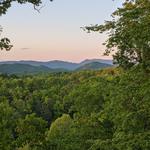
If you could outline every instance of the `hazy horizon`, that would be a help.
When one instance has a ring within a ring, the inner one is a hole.
[[[28,59],[24,60],[25,59],[15,60],[0,60],[0,62],[5,62],[9,61],[7,62],[11,61],[9,62],[14,61],[18,61],[16,62],[21,61],[33,61],[42,62],[55,61],[61,61],[75,63],[81,63],[82,61],[89,60],[105,60],[103,61],[107,60],[105,61],[109,60],[107,61],[112,61],[112,59],[108,59],[102,58],[103,59],[99,58],[85,58],[85,59],[77,61],[68,60],[56,59],[42,60],[32,60]]]
[[[112,56],[107,57],[103,55],[105,48],[102,44],[106,39],[106,35],[101,35],[98,33],[92,33],[88,34],[79,27],[81,27],[92,24],[102,24],[105,20],[109,20],[111,19],[110,15],[117,7],[121,6],[122,0],[117,1],[103,0],[104,1],[96,0],[91,1],[87,0],[78,1],[80,0],[73,1],[65,0],[61,1],[57,0],[51,3],[45,0],[43,4],[44,6],[39,14],[34,10],[32,5],[27,4],[25,5],[21,5],[13,3],[12,7],[8,10],[7,14],[2,16],[0,20],[3,30],[2,36],[9,37],[12,42],[14,46],[12,50],[8,52],[4,51],[0,51],[0,61],[29,60],[41,61],[54,60],[61,60],[65,61],[78,62],[82,61],[86,59],[94,59],[92,58],[101,59],[112,59]]]

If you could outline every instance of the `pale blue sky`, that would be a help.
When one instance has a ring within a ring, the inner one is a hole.
[[[105,48],[102,44],[107,36],[94,33],[88,34],[79,28],[86,25],[95,24],[100,24],[104,22],[104,20],[111,20],[110,14],[118,7],[120,7],[123,0],[66,0],[55,0],[52,3],[47,0],[43,2],[44,7],[42,8],[40,13],[34,10],[32,5],[27,4],[25,5],[20,5],[13,3],[12,7],[8,10],[7,14],[2,16],[0,19],[0,23],[3,27],[3,36],[6,36],[10,38],[14,46],[10,52],[6,52],[4,51],[0,53],[0,60],[44,60],[42,61],[58,59],[71,61],[78,62],[84,59],[91,58],[107,58],[102,56],[102,54]]]

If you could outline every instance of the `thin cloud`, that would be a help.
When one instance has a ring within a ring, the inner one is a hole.
[[[21,50],[29,50],[31,48],[23,47],[25,48],[21,48]]]

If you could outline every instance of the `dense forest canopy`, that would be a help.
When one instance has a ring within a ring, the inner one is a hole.
[[[32,76],[30,75],[20,77],[13,75],[9,76],[5,75],[0,75],[0,149],[7,150],[12,150],[16,149],[23,150],[102,150],[150,150],[150,93],[150,80],[149,75],[136,68],[126,72],[118,68],[111,68],[98,71],[86,71],[71,73],[58,73],[43,75]]]

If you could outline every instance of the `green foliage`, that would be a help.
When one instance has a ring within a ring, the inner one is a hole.
[[[10,41],[8,38],[4,38],[0,39],[0,50],[3,50],[4,49],[8,51],[9,50],[12,48],[12,44],[11,46]],[[0,25],[0,36],[2,32],[2,27]],[[1,11],[1,7],[0,6],[0,11]],[[0,17],[1,15],[1,14],[0,12]]]
[[[41,73],[45,74],[43,73],[56,72],[60,70],[55,69],[51,69],[45,66],[34,66],[27,64],[21,64],[17,63],[15,64],[0,64],[0,71],[1,73],[14,74],[20,75],[27,74],[35,74],[39,73],[43,74]]]
[[[140,63],[142,64],[144,69],[148,69],[148,68],[150,64],[149,59],[150,61],[150,36],[149,31],[150,33],[150,26],[149,28],[150,22],[149,16],[150,14],[150,1],[148,0],[129,0],[124,3],[122,8],[118,8],[112,15],[113,19],[112,21],[106,21],[104,25],[100,25],[90,26],[84,27],[89,31],[93,31],[103,33],[103,32],[107,32],[109,36],[105,44],[107,48],[105,52],[106,56],[112,52],[117,50],[116,54],[114,56],[114,62],[118,63],[121,66],[127,69],[135,64]]]
[[[123,6],[113,13],[114,20],[106,23],[105,25],[99,25],[85,28],[89,30],[103,32],[108,31],[110,36],[106,44],[107,47],[106,54],[108,54],[116,48],[118,48],[118,52],[114,55],[114,59],[122,66],[127,69],[136,64],[132,69],[125,72],[119,68],[110,68],[99,71],[86,71],[70,73],[58,73],[43,75],[39,75],[35,76],[31,75],[22,76],[0,75],[0,149],[5,150],[12,150],[16,149],[21,150],[80,150],[150,150],[150,76],[149,72],[143,72],[140,65],[143,65],[144,70],[149,68],[150,52],[149,44],[150,38],[149,34],[150,14],[150,4],[149,0],[135,0],[131,1],[126,1]],[[7,10],[11,5],[12,1],[0,1],[0,15],[5,14]],[[16,0],[21,4],[29,2],[37,7],[42,2],[38,0],[24,1]],[[5,39],[0,42],[0,48],[9,49],[9,40]]]
[[[105,68],[113,66],[108,64],[97,62],[90,62],[92,63],[88,63],[79,67],[76,69],[77,71],[86,70],[99,70]]]
[[[10,45],[10,40],[7,38],[2,38],[0,41],[0,46],[1,50],[6,49],[4,50],[9,51],[12,47],[12,45]]]
[[[46,129],[46,125],[47,125],[46,121],[41,118],[35,116],[35,114],[30,114],[32,115],[26,115],[25,119],[19,119],[17,123],[16,132],[17,135],[15,135],[19,138],[16,139],[16,144],[17,142],[18,147],[28,144],[32,147],[36,145],[40,145],[40,144],[42,141],[44,137],[44,134]]]
[[[0,101],[0,149],[6,150],[11,149],[11,147],[13,143],[14,137],[13,133],[13,129],[15,124],[14,119],[14,112],[13,110],[9,105],[7,101]]]
[[[52,146],[56,146],[55,147],[60,149],[60,148],[65,150],[68,149],[70,141],[69,137],[68,137],[70,133],[69,133],[71,129],[72,123],[73,125],[73,120],[71,119],[69,115],[65,114],[63,114],[62,117],[61,117],[57,119],[52,123],[47,135],[47,141],[48,145],[47,147],[48,149],[52,147]]]
[[[31,149],[28,143],[27,145],[26,145],[22,147],[18,148],[18,150],[30,150]]]
[[[26,150],[62,150],[100,150],[150,150],[150,93],[150,82],[149,73],[145,73],[141,69],[139,65],[131,70],[126,72],[119,68],[110,68],[99,71],[87,71],[68,73],[56,73],[47,75],[27,76],[16,76],[0,75],[0,134],[0,149],[9,150],[13,149]]]

